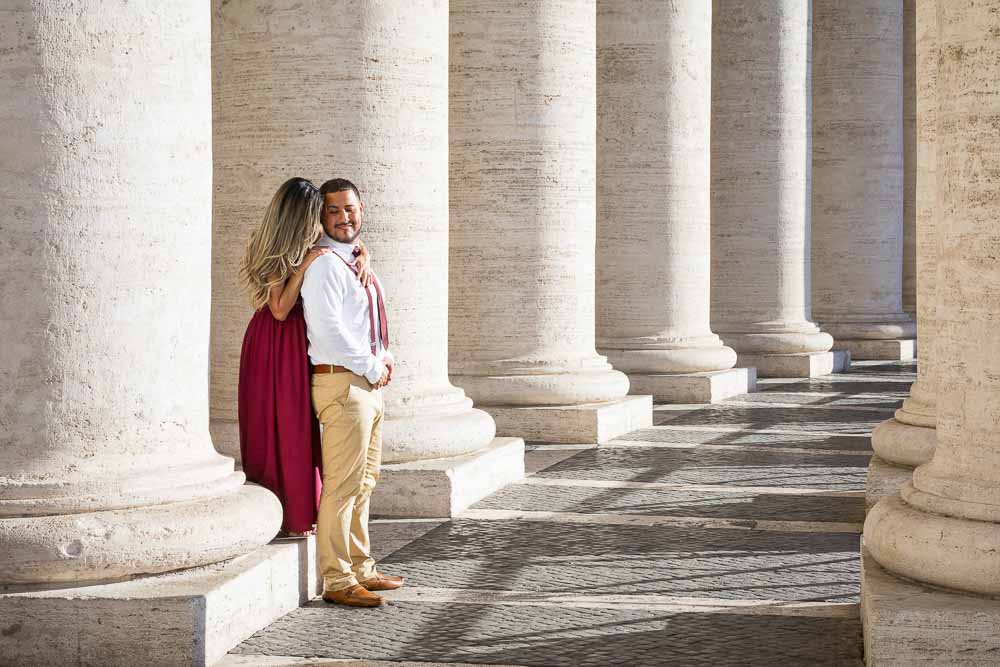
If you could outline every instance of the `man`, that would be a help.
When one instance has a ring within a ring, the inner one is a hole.
[[[404,579],[379,574],[370,553],[368,526],[370,497],[378,479],[381,456],[381,431],[384,407],[381,389],[391,381],[395,362],[388,349],[388,333],[380,283],[374,273],[367,288],[358,280],[354,263],[355,245],[363,226],[364,207],[356,186],[344,179],[334,179],[323,184],[320,191],[324,199],[322,222],[325,234],[319,243],[333,251],[317,258],[306,271],[302,289],[310,359],[314,367],[311,385],[313,405],[322,426],[323,487],[317,523],[317,546],[324,583],[324,601],[359,607],[381,606],[385,599],[372,592],[400,588]]]

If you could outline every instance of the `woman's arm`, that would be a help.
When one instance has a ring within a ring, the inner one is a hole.
[[[298,300],[306,269],[318,257],[331,251],[327,248],[313,248],[307,254],[301,265],[293,270],[284,284],[276,284],[272,286],[269,293],[268,304],[272,316],[279,321],[284,321]]]
[[[370,254],[365,244],[359,239],[358,244],[360,252],[355,259],[355,265],[357,269],[357,276],[363,286],[368,287],[371,282],[372,278],[370,270]]]

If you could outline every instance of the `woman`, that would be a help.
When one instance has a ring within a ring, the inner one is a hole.
[[[306,269],[319,256],[330,250],[311,247],[322,234],[321,217],[323,198],[311,181],[296,177],[284,182],[272,199],[261,225],[252,232],[239,273],[256,311],[247,328],[241,352],[238,394],[241,457],[246,478],[271,490],[281,501],[284,512],[282,534],[299,538],[310,533],[315,523],[321,482],[318,467],[321,461],[318,423],[311,407],[306,327],[299,295]],[[367,251],[363,247],[357,259],[361,281],[368,279]]]

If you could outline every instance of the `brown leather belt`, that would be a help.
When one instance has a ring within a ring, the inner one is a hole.
[[[338,365],[333,365],[322,364],[313,366],[313,374],[339,373],[346,372],[352,372],[348,368]]]

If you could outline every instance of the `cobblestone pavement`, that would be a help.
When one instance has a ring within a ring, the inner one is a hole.
[[[388,596],[392,603],[376,610],[353,610],[313,602],[289,614],[241,644],[232,654],[233,665],[268,664],[329,664],[325,660],[387,661],[376,664],[572,666],[747,665],[862,665],[861,629],[858,614],[859,538],[871,429],[898,408],[915,376],[915,363],[861,362],[849,373],[808,380],[765,380],[758,391],[711,406],[656,406],[655,427],[634,431],[603,446],[529,444],[526,456],[530,477],[484,499],[459,518],[435,523],[372,523],[373,538],[384,572],[407,576],[407,587]]]

